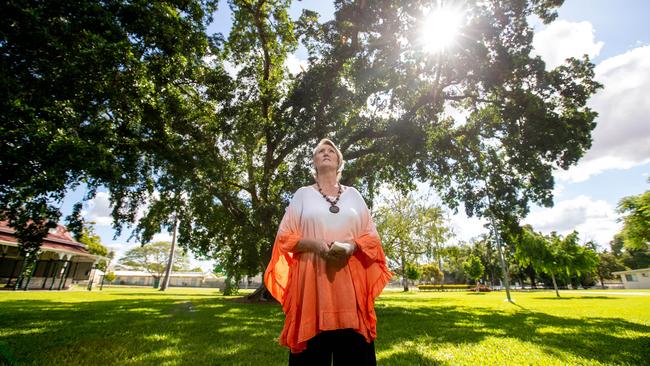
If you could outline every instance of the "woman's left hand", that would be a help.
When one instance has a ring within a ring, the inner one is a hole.
[[[344,266],[347,262],[350,257],[354,252],[355,246],[354,244],[335,242],[330,245],[330,249],[326,255],[325,258],[328,262],[336,265],[340,267]]]

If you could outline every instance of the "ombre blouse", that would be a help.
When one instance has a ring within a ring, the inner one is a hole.
[[[348,187],[342,192],[338,204],[340,211],[335,214],[329,211],[330,205],[314,187],[301,187],[295,194],[288,207],[279,228],[274,245],[271,260],[266,270],[264,278],[266,287],[282,305],[286,316],[284,327],[280,336],[280,344],[289,347],[293,353],[302,352],[306,347],[307,341],[322,331],[351,328],[365,337],[368,343],[376,338],[376,318],[374,308],[374,300],[381,292],[392,275],[386,266],[386,261],[376,229],[364,200],[356,189]],[[294,253],[294,248],[302,237],[322,240],[355,243],[358,248],[343,267],[329,262],[313,252]]]

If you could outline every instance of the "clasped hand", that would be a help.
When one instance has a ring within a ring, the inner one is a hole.
[[[327,244],[327,249],[320,253],[323,258],[329,263],[334,264],[338,266],[342,266],[346,264],[349,258],[354,252],[354,244],[337,242],[332,242]]]

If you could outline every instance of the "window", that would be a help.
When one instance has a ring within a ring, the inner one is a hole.
[[[636,275],[632,274],[626,274],[625,277],[626,277],[626,281],[631,282],[636,282],[637,280],[637,279]]]

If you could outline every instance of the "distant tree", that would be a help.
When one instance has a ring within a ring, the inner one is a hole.
[[[610,242],[611,254],[627,269],[637,269],[650,267],[650,247],[642,248],[633,248],[625,245],[625,241],[623,233],[619,231]]]
[[[408,280],[412,281],[416,281],[420,279],[422,275],[422,272],[420,268],[417,264],[413,263],[409,263],[406,268],[405,271],[405,276]]]
[[[595,270],[595,274],[597,275],[600,280],[602,288],[605,289],[604,281],[607,279],[611,280],[617,276],[612,275],[612,272],[625,270],[625,266],[621,262],[613,253],[606,251],[598,254],[599,259],[599,263]]]
[[[637,269],[646,268],[650,267],[650,248],[642,249],[626,249],[620,257],[622,262],[627,269]]]
[[[496,283],[496,279],[500,277],[502,270],[500,266],[498,255],[494,245],[494,241],[487,235],[482,235],[472,241],[472,253],[479,257],[485,268],[485,275],[489,276],[490,282],[493,287]]]
[[[114,257],[114,252],[109,250],[109,249],[101,244],[101,237],[95,233],[94,227],[90,225],[84,225],[82,231],[79,235],[75,235],[77,241],[85,245],[90,253],[104,257],[105,257],[98,262],[96,268],[97,268],[105,272],[109,266],[110,262]]]
[[[106,281],[111,282],[115,281],[116,277],[116,275],[113,271],[109,271],[111,272],[106,273],[104,279]]]
[[[448,245],[443,249],[444,263],[445,263],[443,272],[450,275],[445,277],[455,283],[465,283],[467,278],[466,274],[463,267],[463,263],[468,259],[471,252],[471,247],[467,244],[462,242],[456,245]]]
[[[442,284],[444,279],[444,274],[439,268],[437,263],[433,262],[431,263],[424,264],[420,266],[421,275],[421,279],[426,283],[433,284],[437,283]]]
[[[578,233],[575,231],[565,237],[560,236],[554,232],[547,236],[534,232],[531,226],[527,226],[521,231],[521,235],[517,244],[515,254],[516,258],[524,265],[532,265],[536,271],[545,273],[551,276],[553,284],[557,297],[560,297],[557,284],[556,276],[561,275],[569,279],[572,275],[591,272],[598,266],[598,257],[596,252],[590,248],[580,246],[578,242]]]
[[[419,257],[425,253],[427,243],[419,239],[416,233],[419,231],[422,217],[421,212],[422,208],[414,198],[412,194],[403,194],[395,190],[391,195],[387,196],[384,204],[376,208],[374,218],[377,229],[381,237],[384,250],[390,267],[402,277],[402,283],[404,291],[409,290],[407,269],[412,268]]]
[[[127,251],[123,257],[119,259],[118,263],[138,270],[142,270],[148,272],[158,281],[163,277],[168,257],[171,243],[167,242],[154,242],[133,248]],[[173,271],[185,271],[189,269],[189,260],[187,256],[182,253],[174,256],[174,262]]]
[[[480,290],[479,289],[480,279],[483,276],[485,268],[481,261],[479,257],[473,254],[471,254],[466,262],[462,263],[466,274],[471,278],[476,281],[476,291]]]
[[[650,247],[650,189],[642,194],[623,198],[619,203],[618,208],[618,212],[625,215],[622,219],[623,223],[623,227],[621,234],[624,240],[624,245],[630,249],[642,250]]]

